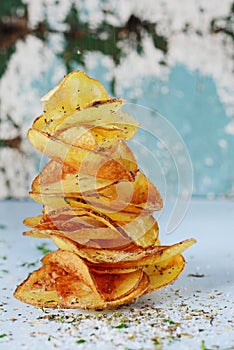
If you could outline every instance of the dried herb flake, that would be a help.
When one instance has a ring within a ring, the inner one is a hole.
[[[201,345],[201,350],[208,350],[205,344],[205,342],[206,341],[202,340]]]
[[[44,243],[39,246],[37,246],[37,249],[41,251],[43,254],[47,254],[47,253],[51,252],[51,250],[47,248],[47,243]]]
[[[127,325],[123,322],[120,323],[120,324],[114,327],[115,328],[119,329],[126,328],[127,328]]]
[[[5,333],[1,334],[0,333],[0,338],[3,338],[7,336],[7,334]]]

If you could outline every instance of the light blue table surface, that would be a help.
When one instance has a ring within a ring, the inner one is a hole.
[[[179,227],[171,234],[163,234],[170,208],[170,204],[165,207],[163,215],[159,219],[161,231],[160,237],[163,244],[171,244],[177,241],[191,237],[197,238],[197,243],[184,253],[187,263],[186,268],[182,275],[174,284],[140,299],[134,304],[109,311],[93,312],[74,310],[41,310],[25,304],[13,298],[13,292],[15,288],[35,267],[24,263],[34,263],[42,257],[42,252],[37,248],[43,242],[53,249],[53,244],[49,241],[30,238],[20,235],[24,228],[22,221],[25,217],[39,214],[41,209],[39,205],[29,202],[14,202],[6,201],[0,202],[0,349],[68,349],[184,349],[234,349],[234,202],[222,200],[211,201],[194,199],[191,203],[187,214]],[[123,322],[125,328],[115,328]],[[36,266],[40,266],[39,261]]]

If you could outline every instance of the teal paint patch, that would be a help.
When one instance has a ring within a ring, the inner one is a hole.
[[[234,148],[234,137],[225,132],[225,128],[230,120],[225,111],[225,107],[219,98],[215,84],[212,78],[208,77],[203,77],[198,71],[194,72],[190,72],[187,68],[181,65],[176,65],[171,71],[167,82],[160,81],[155,78],[146,78],[142,81],[143,93],[141,97],[133,102],[155,109],[172,123],[183,138],[191,157],[194,171],[194,195],[198,196],[202,196],[210,194],[221,195],[225,194],[229,195],[233,192],[234,172],[234,159],[231,152]],[[125,97],[128,101],[129,90],[125,90]]]

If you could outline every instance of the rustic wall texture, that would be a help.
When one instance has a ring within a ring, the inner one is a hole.
[[[41,166],[41,155],[32,149],[25,136],[34,118],[42,113],[40,97],[61,80],[64,75],[74,69],[81,69],[101,81],[112,95],[125,98],[129,102],[145,106],[158,111],[171,123],[183,138],[192,160],[194,177],[193,196],[234,196],[234,65],[234,3],[229,0],[198,0],[172,2],[168,0],[148,1],[138,0],[129,1],[121,0],[95,0],[89,1],[73,0],[12,0],[1,1],[0,8],[0,198],[25,198],[29,190],[31,181]],[[170,161],[162,154],[159,142],[154,148],[167,182],[173,182],[173,170]],[[151,172],[155,173],[155,166],[151,163]]]

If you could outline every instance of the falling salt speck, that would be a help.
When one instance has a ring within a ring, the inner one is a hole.
[[[185,164],[186,160],[186,158],[181,156],[179,157],[178,158],[178,162],[180,165]]]
[[[168,87],[165,86],[161,88],[161,90],[162,94],[166,95],[167,93],[168,95],[169,91]]]
[[[225,131],[227,134],[234,135],[234,120],[233,120],[225,127]]]
[[[184,188],[181,192],[181,196],[183,200],[184,199],[190,198],[191,194],[191,192],[185,189]]]
[[[210,167],[211,166],[215,163],[214,162],[212,158],[211,157],[207,157],[205,160],[205,164]]]
[[[203,179],[203,184],[206,185],[206,186],[211,184],[212,182],[211,178],[209,176],[205,176]]]
[[[180,90],[176,90],[175,93],[174,93],[177,98],[183,98],[184,96],[184,92]]]
[[[206,197],[207,197],[208,200],[213,200],[215,198],[215,194],[213,192],[209,192],[211,193],[208,193]]]
[[[223,149],[226,149],[227,147],[227,141],[225,139],[221,139],[218,141],[218,145]]]
[[[149,151],[147,148],[142,148],[140,151],[141,154],[144,155],[148,155]]]
[[[109,36],[108,32],[102,32],[101,34],[100,32],[99,38],[102,40],[107,40]]]
[[[157,141],[157,146],[159,149],[163,149],[165,147],[161,141]]]

